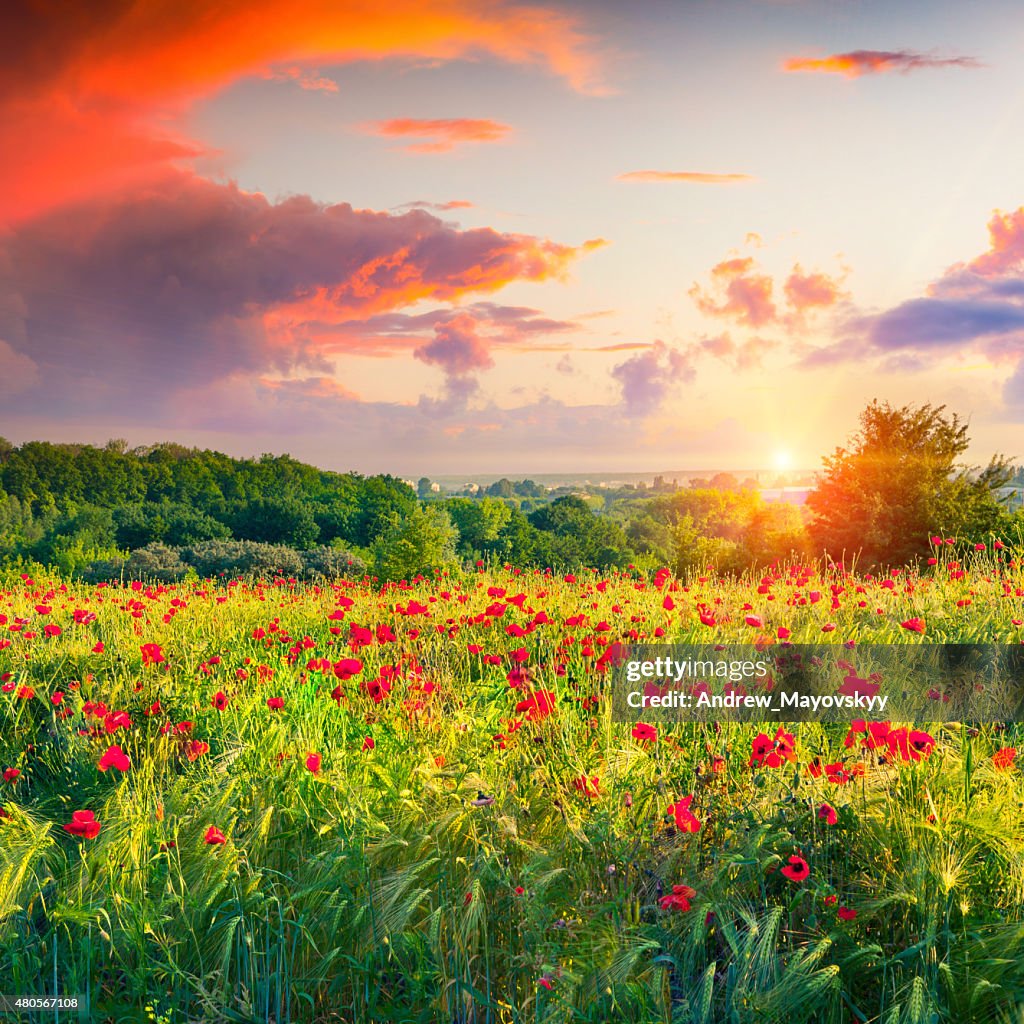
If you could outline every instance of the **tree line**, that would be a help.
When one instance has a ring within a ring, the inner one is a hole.
[[[828,457],[804,508],[764,501],[758,489],[735,485],[728,473],[677,491],[624,489],[602,495],[570,494],[553,498],[537,485],[518,487],[508,480],[482,496],[426,497],[395,476],[328,472],[283,455],[245,459],[169,443],[131,449],[121,440],[103,446],[30,442],[16,446],[0,438],[0,560],[37,562],[70,573],[147,575],[155,578],[256,573],[302,576],[374,573],[390,580],[441,567],[483,561],[566,570],[586,566],[603,569],[668,565],[680,574],[709,567],[732,572],[792,557],[857,558],[862,565],[906,564],[928,555],[933,534],[954,539],[959,546],[1019,539],[1023,518],[1008,507],[1003,492],[1020,474],[1001,456],[977,470],[958,464],[968,445],[966,424],[940,406],[894,407],[874,402],[862,413],[859,432]]]

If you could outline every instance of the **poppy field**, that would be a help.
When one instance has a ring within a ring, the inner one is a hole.
[[[607,689],[608,650],[615,641],[908,643],[1024,641],[1024,569],[1010,549],[969,551],[957,560],[951,548],[923,569],[874,577],[828,566],[789,565],[741,578],[582,571],[566,575],[493,567],[386,585],[368,580],[187,580],[179,584],[85,583],[10,573],[0,587],[0,993],[78,995],[94,1020],[134,1021],[756,1022],[1007,1022],[1024,1020],[1024,749],[1015,723],[851,722],[847,725],[615,725]]]

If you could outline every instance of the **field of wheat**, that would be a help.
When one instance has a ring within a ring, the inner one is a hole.
[[[197,580],[169,586],[131,582],[96,585],[10,574],[0,589],[0,994],[77,994],[94,1021],[716,1022],[945,1022],[1024,1021],[1024,789],[1015,723],[854,722],[844,725],[619,725],[610,720],[606,653],[615,641],[910,642],[1024,641],[1024,569],[1005,550],[941,556],[923,572],[856,576],[837,567],[790,566],[739,579],[583,572],[563,576],[498,567],[383,586],[373,581]]]

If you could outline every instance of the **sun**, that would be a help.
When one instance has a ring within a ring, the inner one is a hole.
[[[773,456],[773,463],[776,470],[781,471],[789,470],[792,466],[793,462],[792,457],[790,452],[785,450],[777,450]]]

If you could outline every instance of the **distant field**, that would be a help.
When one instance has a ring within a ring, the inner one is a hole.
[[[1024,1020],[1024,792],[1019,726],[888,722],[832,727],[680,726],[636,730],[612,723],[601,657],[615,639],[683,641],[777,639],[909,643],[1024,640],[1024,569],[983,551],[968,564],[943,561],[923,576],[858,577],[796,566],[746,579],[537,574],[500,569],[381,588],[369,581],[300,586],[288,580],[90,587],[57,579],[8,578],[0,593],[0,923],[0,994],[72,993],[89,1002],[93,1020],[561,1022],[951,1022]]]

